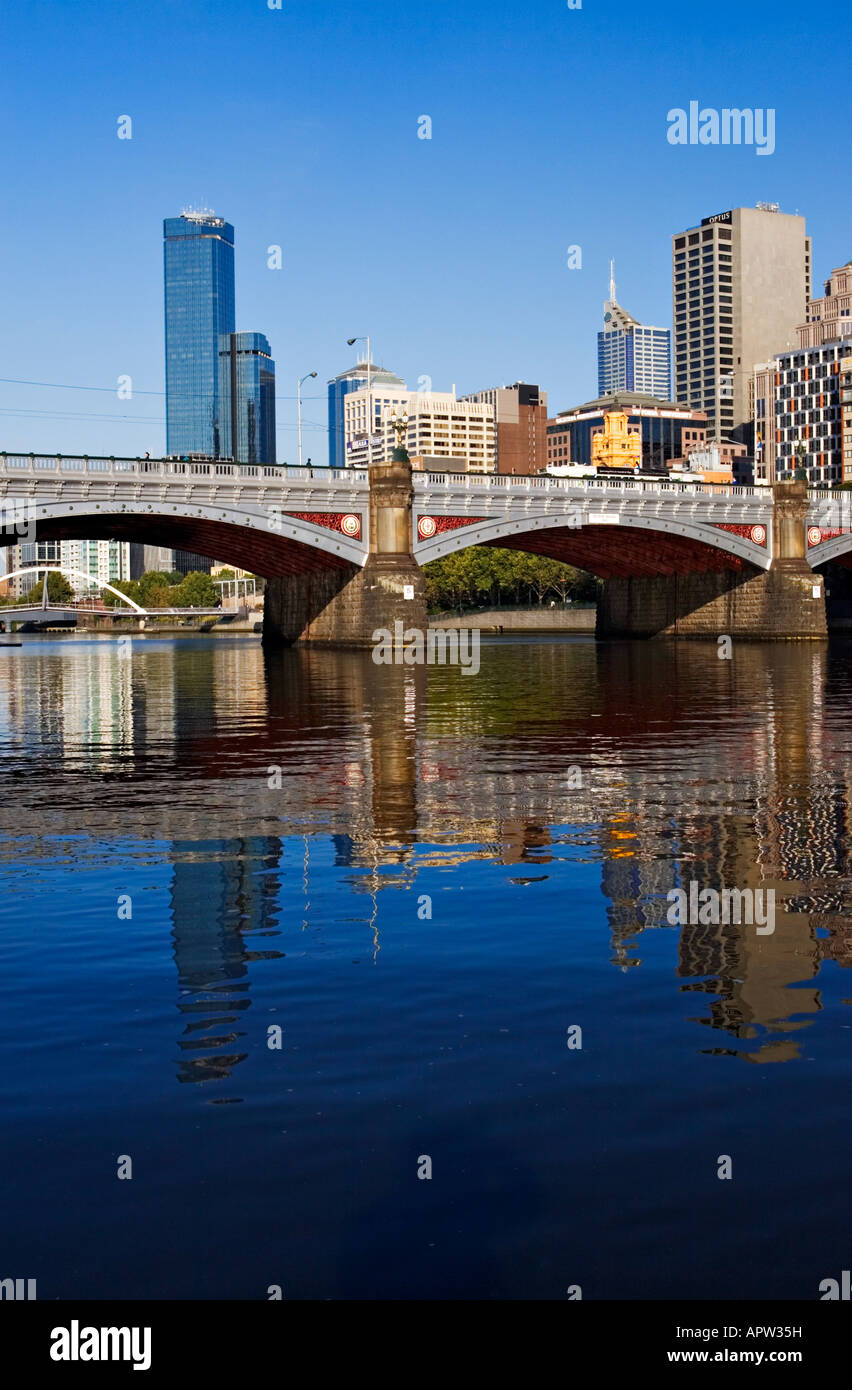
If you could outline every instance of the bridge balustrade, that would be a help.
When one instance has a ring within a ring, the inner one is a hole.
[[[369,483],[366,470],[316,468],[224,463],[215,461],[102,457],[21,455],[0,452],[0,476],[12,473],[92,474],[123,477],[136,475],[141,477],[225,479],[261,481],[268,483],[308,482],[315,486],[330,488],[342,482],[348,485]]]
[[[333,489],[336,485],[368,485],[369,477],[367,469],[339,469],[235,463],[214,460],[136,459],[110,457],[21,455],[0,453],[0,474],[27,473],[95,474],[101,477],[150,476],[160,478],[249,481],[266,484],[309,483],[311,487]],[[770,488],[657,479],[596,477],[588,479],[562,478],[549,475],[528,475],[431,472],[414,472],[413,487],[419,493],[461,488],[470,492],[512,493],[537,491],[552,494],[572,493],[665,494],[743,499],[758,496],[771,507],[773,499]],[[852,494],[813,488],[809,492],[810,502],[834,502],[852,508]]]
[[[575,491],[654,494],[667,493],[681,496],[688,495],[739,498],[759,496],[768,504],[772,506],[773,497],[770,489],[739,485],[624,478],[597,477],[588,479],[563,478],[546,475],[428,473],[414,472],[413,477],[415,491],[422,492],[445,489],[487,490],[543,490],[549,492]]]

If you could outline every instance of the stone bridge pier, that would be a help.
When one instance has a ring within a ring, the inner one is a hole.
[[[750,640],[826,639],[827,633],[823,577],[811,569],[806,557],[808,497],[804,481],[773,484],[772,561],[769,569],[757,570],[740,563],[721,570],[638,577],[616,577],[605,579],[598,609],[596,635],[601,638],[654,638],[707,639],[725,635]]]
[[[265,645],[290,645],[298,641],[320,646],[372,647],[374,630],[386,628],[393,634],[395,621],[402,620],[406,627],[425,631],[428,625],[423,571],[412,553],[412,472],[410,462],[394,462],[371,466],[369,476],[369,553],[363,568],[350,563],[337,568],[267,580],[265,595],[263,638]]]

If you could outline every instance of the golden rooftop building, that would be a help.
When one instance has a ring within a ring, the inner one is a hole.
[[[641,464],[642,448],[641,432],[638,426],[629,424],[629,417],[625,412],[611,411],[604,415],[603,424],[592,431],[592,465],[613,468],[639,469]]]

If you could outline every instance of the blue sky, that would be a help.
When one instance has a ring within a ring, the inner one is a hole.
[[[0,295],[5,320],[0,377],[100,391],[0,383],[0,447],[10,451],[130,454],[164,450],[162,220],[190,204],[211,206],[236,229],[237,329],[266,332],[278,367],[278,460],[295,462],[295,378],[316,369],[304,392],[305,453],[326,461],[325,380],[354,361],[346,337],[371,333],[375,358],[414,384],[428,374],[435,388],[468,391],[524,379],[544,386],[553,413],[596,394],[596,339],[613,255],[620,302],[645,322],[671,324],[670,235],[712,213],[762,200],[805,214],[814,243],[814,286],[851,256],[848,183],[834,97],[825,82],[833,51],[818,9],[782,0],[719,0],[712,5],[582,0],[582,10],[551,0],[529,6],[434,0],[430,3],[283,3],[280,12],[261,0],[147,0],[144,5],[49,1],[5,8]],[[675,147],[667,142],[667,111],[690,103],[776,109],[776,150],[768,158],[747,147]],[[134,399],[116,398],[117,377],[132,376]],[[267,246],[282,246],[283,270],[267,268]],[[117,139],[118,117],[132,116],[133,140]],[[582,270],[567,269],[567,247],[582,247]],[[419,116],[432,118],[432,140],[417,139]]]

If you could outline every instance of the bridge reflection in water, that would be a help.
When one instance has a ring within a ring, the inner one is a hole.
[[[106,639],[34,643],[0,667],[7,785],[15,789],[0,812],[0,852],[7,861],[54,856],[73,822],[75,836],[165,847],[171,863],[170,905],[178,995],[177,1078],[213,1084],[229,1078],[246,1057],[252,975],[258,964],[317,948],[323,925],[323,884],[331,869],[349,876],[358,956],[377,965],[399,912],[414,916],[419,894],[452,885],[460,867],[478,860],[507,867],[507,895],[556,876],[569,895],[575,866],[598,865],[610,942],[597,947],[642,990],[642,966],[656,932],[678,933],[672,984],[687,996],[698,1050],[760,1062],[795,1060],[821,1009],[819,975],[826,962],[852,964],[849,918],[849,684],[843,647],[738,645],[730,662],[706,647],[564,642],[483,644],[480,679],[465,682],[455,670],[375,667],[367,654],[298,649],[264,656],[254,645],[138,643],[128,660]],[[775,934],[760,937],[747,925],[670,927],[666,892],[692,879],[704,886],[776,889]],[[479,913],[474,892],[452,901],[454,918],[423,922],[424,931],[462,931],[465,913]],[[517,932],[521,942],[533,898],[518,897]],[[566,897],[564,931],[577,929],[577,913]],[[572,786],[571,766],[582,768],[582,788]]]

